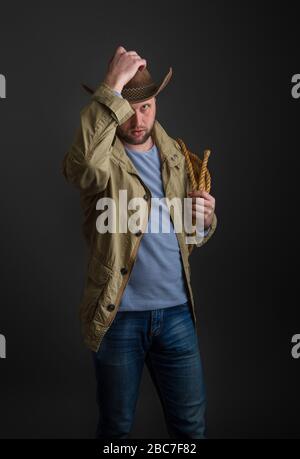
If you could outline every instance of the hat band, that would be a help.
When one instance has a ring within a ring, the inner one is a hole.
[[[127,99],[133,100],[137,99],[146,98],[149,96],[149,99],[155,91],[156,90],[156,86],[155,84],[151,84],[143,87],[133,88],[123,88],[122,92],[121,94]]]

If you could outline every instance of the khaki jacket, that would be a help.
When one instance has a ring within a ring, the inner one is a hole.
[[[72,146],[63,158],[62,168],[65,178],[80,190],[80,200],[84,215],[83,233],[89,247],[89,258],[83,292],[79,307],[79,313],[84,341],[89,349],[97,351],[105,334],[116,316],[123,293],[129,279],[148,220],[151,204],[151,193],[140,177],[136,169],[126,153],[123,145],[116,133],[116,128],[135,113],[128,101],[116,95],[110,87],[102,82],[87,105],[82,109],[80,125]],[[120,189],[127,190],[127,200],[137,197],[147,200],[148,212],[143,222],[142,231],[134,234],[130,231],[100,233],[96,227],[96,221],[101,212],[96,207],[97,200],[103,197],[113,198],[118,206]],[[162,179],[166,197],[170,199],[174,197],[184,198],[190,189],[186,171],[184,156],[178,143],[168,135],[157,120],[155,120],[153,138],[161,157],[161,165]],[[192,308],[193,318],[196,324],[195,308],[190,278],[189,256],[195,244],[187,244],[184,231],[176,233],[180,249],[186,284]],[[196,247],[201,247],[214,233],[217,223],[216,214],[208,233]],[[174,210],[171,206],[170,213],[173,222]]]

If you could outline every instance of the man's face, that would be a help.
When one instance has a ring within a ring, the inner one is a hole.
[[[118,126],[116,132],[119,137],[127,143],[134,145],[139,145],[145,143],[148,138],[152,132],[156,114],[156,99],[157,98],[153,97],[145,101],[131,104],[131,106],[135,112],[127,121]]]

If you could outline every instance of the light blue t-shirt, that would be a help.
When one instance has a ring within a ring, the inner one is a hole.
[[[174,306],[184,303],[188,300],[179,245],[170,216],[167,204],[163,201],[155,200],[152,204],[147,229],[142,237],[135,262],[127,285],[123,294],[119,309],[120,311],[149,310]],[[162,181],[160,166],[160,156],[157,148],[154,144],[150,150],[143,152],[136,152],[125,147],[126,152],[136,168],[141,178],[150,191],[153,198],[165,198]],[[168,221],[170,226],[163,226],[163,220]],[[156,227],[151,225],[152,221],[156,223]],[[169,232],[162,232],[169,228]]]

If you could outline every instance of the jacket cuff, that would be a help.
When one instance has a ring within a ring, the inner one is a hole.
[[[212,222],[210,226],[205,230],[204,231],[204,236],[202,241],[198,243],[196,243],[196,246],[199,247],[201,246],[208,241],[208,239],[212,236],[215,231],[217,224],[217,218],[215,213],[214,213]]]
[[[201,237],[206,237],[206,236],[210,230],[211,229],[211,225],[206,229],[202,229],[204,230],[200,232],[199,235],[203,236]],[[197,229],[196,230],[196,234],[198,234]]]
[[[112,116],[116,120],[118,124],[122,124],[128,119],[135,113],[128,101],[128,100],[123,98],[116,94],[114,90],[108,86],[105,82],[102,82],[93,95],[92,99],[98,102],[103,104],[110,109]]]
[[[212,222],[205,232],[204,237],[202,233],[201,238],[201,240],[192,244],[189,244],[189,249],[188,247],[189,252],[189,256],[193,250],[194,246],[195,247],[199,248],[200,247],[208,241],[215,231],[217,224],[217,218],[215,213],[214,213]]]

